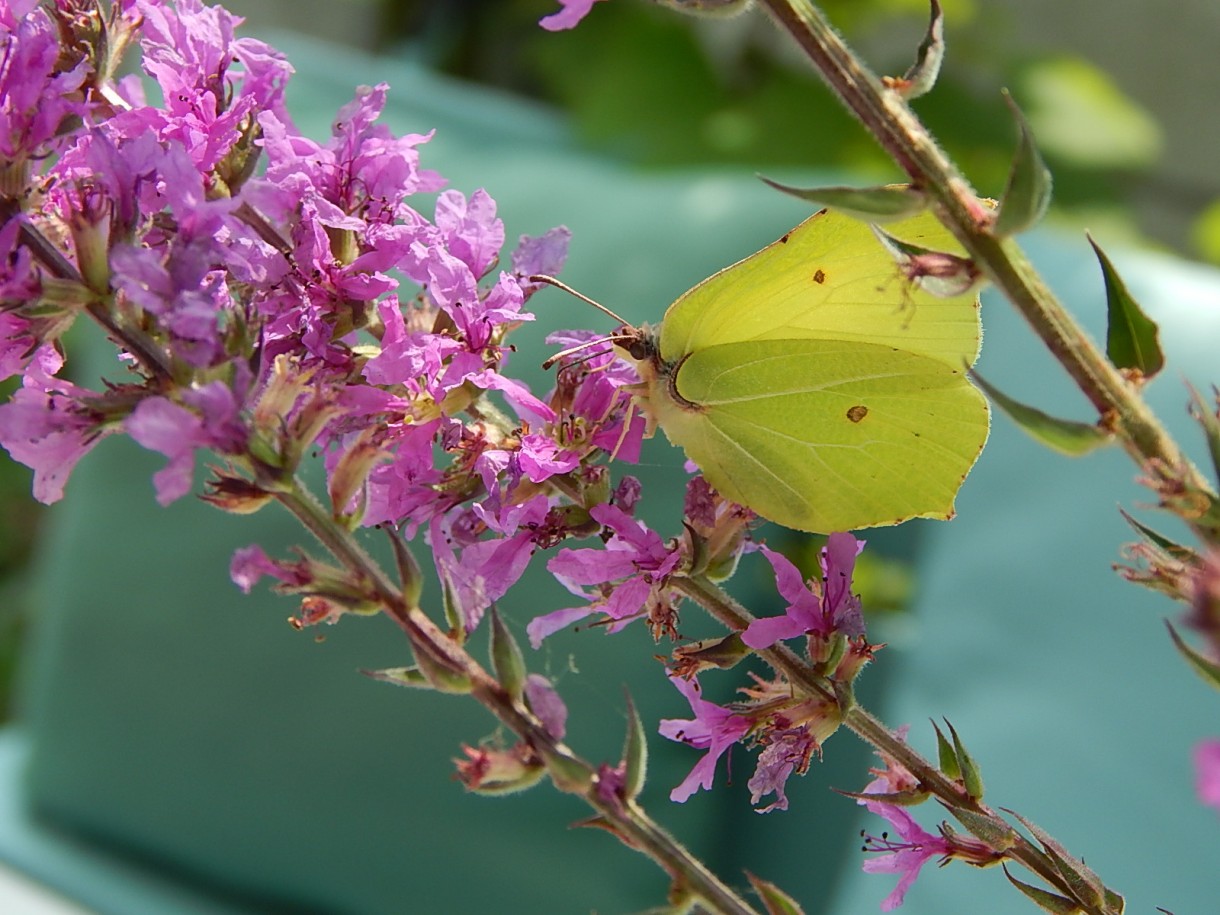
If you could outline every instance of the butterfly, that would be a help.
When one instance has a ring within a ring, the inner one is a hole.
[[[983,448],[991,426],[988,403],[966,374],[977,357],[981,339],[980,305],[973,291],[945,298],[931,295],[907,275],[867,224],[832,211],[821,211],[758,252],[700,282],[670,305],[659,328],[623,326],[613,339],[635,362],[642,380],[633,393],[642,411],[693,461],[716,491],[767,519],[794,529],[824,533],[895,524],[914,518],[952,518],[956,494]],[[889,236],[926,249],[960,252],[960,246],[931,213],[886,226]]]

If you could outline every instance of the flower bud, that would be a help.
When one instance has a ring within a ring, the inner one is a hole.
[[[474,748],[469,746],[462,746],[467,759],[455,761],[457,777],[469,791],[489,795],[500,795],[518,792],[537,784],[546,772],[546,768],[531,748],[524,744],[518,744],[509,749]]]

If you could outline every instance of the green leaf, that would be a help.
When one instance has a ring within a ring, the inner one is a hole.
[[[1167,558],[1191,564],[1197,560],[1197,554],[1192,549],[1183,546],[1167,538],[1156,531],[1140,522],[1123,509],[1119,508],[1120,514],[1134,530],[1154,546],[1166,554]]]
[[[887,222],[906,218],[916,215],[927,208],[927,198],[922,192],[908,185],[886,185],[867,188],[857,188],[845,186],[829,186],[804,189],[786,185],[760,175],[762,181],[775,189],[808,202],[840,211],[845,215],[870,223]]]
[[[1097,875],[1080,860],[1072,857],[1064,846],[1030,820],[1010,810],[1004,810],[1021,822],[1039,842],[1070,890],[1081,903],[1097,908],[1111,895],[1117,895],[1108,890]]]
[[[1027,120],[1009,94],[1005,92],[1004,97],[1018,125],[1019,139],[993,231],[996,236],[1005,237],[1017,234],[1033,226],[1043,217],[1050,203],[1052,192],[1052,177],[1039,152]]]
[[[961,772],[952,744],[947,740],[938,725],[933,721],[932,723],[937,736],[938,760],[940,770],[948,777],[952,779],[960,778]]]
[[[385,526],[393,551],[400,582],[402,583],[404,603],[409,607],[416,607],[422,594],[424,578],[419,565],[412,552],[399,533]]]
[[[646,779],[648,752],[645,732],[637,709],[628,694],[628,727],[623,754],[623,761],[625,765],[625,780],[624,791],[627,799],[635,799],[643,789]]]
[[[1171,624],[1166,620],[1166,625],[1175,646],[1195,671],[1211,686],[1220,689],[1220,664],[1208,658],[1186,643]]]
[[[523,694],[527,671],[523,654],[517,642],[504,624],[494,604],[491,609],[491,657],[494,671],[502,686],[515,700],[519,700]]]
[[[884,83],[908,101],[926,94],[933,88],[941,70],[945,52],[944,29],[944,15],[938,0],[931,0],[931,16],[926,34],[917,51],[916,61],[899,80],[885,78]]]
[[[771,882],[766,881],[747,871],[746,874],[754,890],[762,900],[766,909],[767,915],[803,915],[803,910],[797,902]]]
[[[946,720],[946,724],[952,737],[955,755],[963,784],[969,796],[975,800],[979,800],[983,797],[984,787],[980,771],[976,763],[965,747],[951,723]]]
[[[1014,878],[1005,865],[1003,869],[1008,880],[1028,898],[1045,911],[1057,915],[1072,915],[1081,911],[1079,905],[1073,900],[1023,882]]]
[[[374,669],[360,669],[362,674],[374,679],[400,686],[428,689],[433,688],[422,672],[416,667],[396,667],[398,668]]]
[[[1015,423],[1032,437],[1044,445],[1069,456],[1081,456],[1109,443],[1112,435],[1095,425],[1057,418],[1010,398],[985,380],[977,371],[970,370],[971,377],[979,386]]]
[[[1108,314],[1107,353],[1110,360],[1117,368],[1137,371],[1149,380],[1163,368],[1164,357],[1159,344],[1157,325],[1145,315],[1138,304],[1130,294],[1109,259],[1091,236],[1087,236],[1095,252],[1102,270],[1106,290]]]

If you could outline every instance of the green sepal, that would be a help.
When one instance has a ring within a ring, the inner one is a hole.
[[[1185,563],[1197,562],[1198,556],[1194,550],[1176,543],[1153,529],[1140,522],[1120,507],[1118,512],[1138,534],[1158,549],[1165,553],[1167,558]]]
[[[1029,820],[1013,811],[1005,809],[1005,811],[1017,819],[1039,842],[1070,890],[1079,902],[1096,909],[1102,905],[1107,895],[1107,889],[1097,875],[1081,861],[1075,858],[1056,840]]]
[[[472,680],[466,674],[446,666],[423,650],[416,650],[416,656],[417,666],[431,687],[442,693],[460,695],[469,694],[473,688]]]
[[[373,679],[399,686],[427,689],[433,688],[428,680],[416,666],[379,669],[361,669],[360,673]]]
[[[772,883],[762,879],[747,870],[746,875],[755,892],[763,902],[767,915],[804,915],[803,910],[795,900]]]
[[[885,78],[886,85],[908,101],[926,94],[933,88],[939,75],[945,54],[944,17],[939,0],[931,0],[931,14],[929,24],[923,40],[917,50],[916,61],[899,80]]]
[[[869,223],[881,223],[908,218],[916,215],[927,208],[928,200],[924,193],[908,185],[888,185],[865,188],[857,188],[845,186],[832,186],[803,189],[790,186],[759,176],[761,180],[773,188],[802,200],[836,210],[850,217]]]
[[[962,782],[969,797],[977,801],[983,797],[984,787],[980,770],[964,745],[952,724],[946,719],[946,723],[953,741],[954,751]]]
[[[979,285],[983,278],[981,272],[971,259],[946,252],[926,248],[909,243],[890,235],[875,225],[870,225],[872,232],[885,249],[890,252],[901,271],[908,281],[929,294],[941,298],[951,298],[964,295]]]
[[[544,751],[543,755],[546,768],[555,787],[562,792],[572,794],[583,794],[590,790],[594,774],[583,763],[562,751]]]
[[[1016,830],[1002,821],[998,826],[995,818],[963,808],[951,808],[952,815],[976,837],[984,842],[997,852],[1002,853],[1016,844],[1020,837]]]
[[[1112,435],[1096,425],[1058,418],[1008,397],[988,382],[975,370],[971,369],[969,374],[978,385],[1017,425],[1038,442],[1065,455],[1076,457],[1081,456],[1110,443]]]
[[[523,654],[518,643],[505,625],[494,604],[490,609],[491,621],[490,650],[493,670],[500,683],[512,698],[519,701],[523,696],[527,670]]]
[[[936,722],[932,721],[933,726],[936,733],[938,754],[938,765],[941,772],[951,779],[957,779],[961,777],[961,772],[953,746],[946,738]]]
[[[1054,915],[1072,915],[1081,911],[1078,903],[1073,900],[1023,882],[1013,877],[1006,866],[1003,869],[1008,881],[1043,910]]]
[[[414,555],[399,533],[388,526],[383,527],[390,540],[398,574],[402,587],[402,595],[404,603],[408,608],[418,607],[423,590],[424,578],[420,567]]]
[[[1113,365],[1120,369],[1137,371],[1146,379],[1150,379],[1160,372],[1164,365],[1164,356],[1159,343],[1157,325],[1145,315],[1130,293],[1108,257],[1091,236],[1086,235],[1096,255],[1102,271],[1106,292],[1108,316],[1107,339],[1107,355]]]
[[[455,596],[455,589],[452,584],[450,576],[442,571],[439,576],[441,580],[442,604],[444,618],[450,634],[460,644],[465,644],[466,630]]]
[[[1177,632],[1172,624],[1166,621],[1166,625],[1175,646],[1196,672],[1213,687],[1220,689],[1220,665],[1203,655],[1184,641]]]
[[[467,786],[467,790],[473,794],[490,797],[501,797],[523,792],[537,785],[547,773],[547,769],[541,765],[527,767],[511,781],[487,781],[473,787]]]
[[[1210,409],[1196,389],[1188,383],[1187,386],[1192,398],[1192,415],[1199,423],[1203,430],[1212,462],[1216,481],[1220,486],[1220,417],[1214,408]],[[1220,401],[1220,390],[1213,386],[1213,397]]]
[[[831,788],[837,793],[843,796],[862,801],[866,801],[905,807],[912,807],[923,803],[929,798],[930,794],[927,790],[919,790],[889,793],[854,792],[835,788]]]
[[[648,756],[645,730],[636,707],[628,693],[627,700],[628,724],[623,753],[623,761],[625,773],[624,784],[625,799],[633,800],[641,793],[646,780]]]
[[[1052,177],[1037,148],[1028,122],[1011,96],[1005,90],[1004,98],[1015,118],[1019,131],[1019,141],[993,230],[994,235],[1001,238],[1015,235],[1035,225],[1045,214],[1052,196]]]

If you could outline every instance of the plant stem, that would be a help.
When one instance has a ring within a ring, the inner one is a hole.
[[[398,588],[346,528],[335,522],[317,499],[296,480],[293,485],[276,496],[344,567],[370,586],[387,613],[405,633],[416,655],[426,654],[435,665],[463,676],[470,683],[469,693],[509,729],[542,756],[553,773],[558,766],[581,773],[581,778],[552,779],[557,788],[582,797],[627,845],[648,855],[673,877],[677,886],[694,896],[707,911],[727,915],[754,915],[758,913],[656,822],[633,800],[616,802],[601,795],[597,767],[577,756],[572,750],[552,736],[530,710],[512,697],[459,642],[442,631],[420,608],[406,605]]]
[[[1123,447],[1141,468],[1153,460],[1177,471],[1189,487],[1211,493],[1211,485],[1188,460],[1139,395],[1135,386],[1121,375],[1055,297],[1013,240],[994,237],[981,213],[976,194],[898,93],[889,89],[863,65],[809,0],[760,0],[781,26],[793,36],[834,92],[900,166],[914,184],[935,199],[939,215],[985,275],[1012,302],[1097,410],[1103,425],[1116,433]]]
[[[901,764],[918,779],[922,787],[938,798],[951,814],[961,809],[990,822],[990,835],[1009,834],[1013,844],[1001,850],[1006,856],[1019,862],[1048,883],[1070,893],[1062,874],[1047,855],[1014,830],[1008,822],[982,803],[968,796],[958,782],[948,777],[887,728],[882,722],[853,701],[846,708],[841,700],[837,700],[843,715],[842,724],[871,746]],[[673,579],[673,585],[733,631],[743,630],[755,617],[717,585],[704,577]],[[787,646],[778,643],[773,648],[754,651],[759,656],[799,691],[816,698],[837,698],[833,683],[816,673]],[[988,837],[960,818],[963,827],[986,842]],[[1104,915],[1103,910],[1080,909]]]

